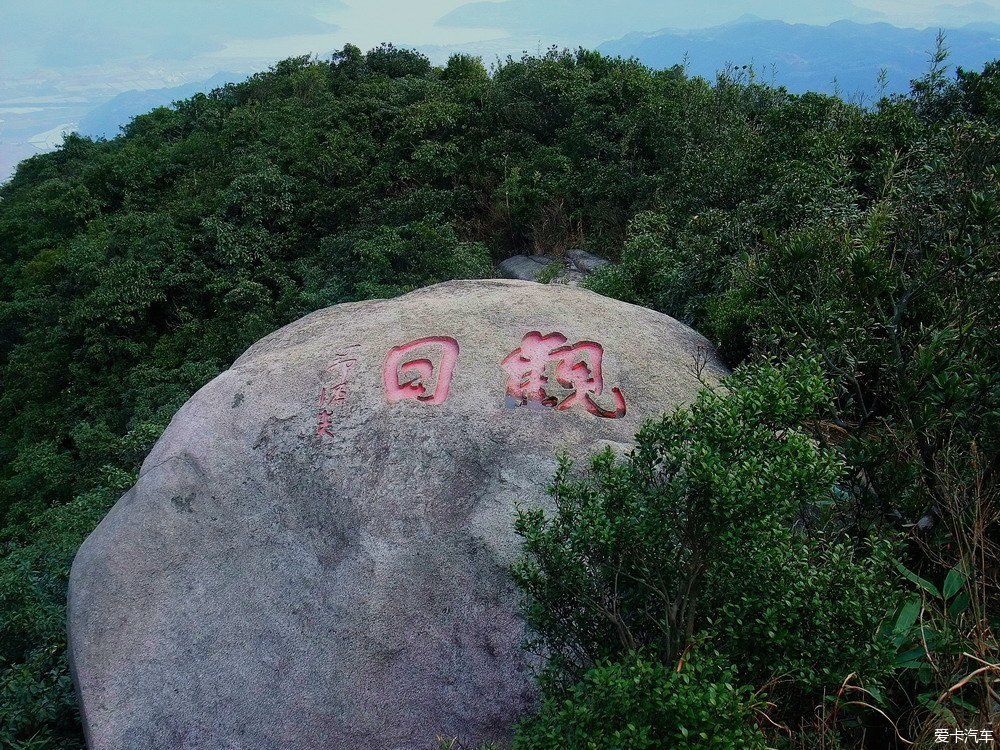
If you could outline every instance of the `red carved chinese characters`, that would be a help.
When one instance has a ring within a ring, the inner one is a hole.
[[[441,404],[447,399],[459,352],[459,344],[454,338],[437,336],[424,338],[390,349],[386,357],[383,369],[383,381],[386,399],[391,403],[409,399],[428,404]]]
[[[360,345],[354,344],[337,353],[334,360],[328,365],[318,399],[318,406],[320,410],[317,415],[316,434],[321,437],[333,437],[334,412],[344,404],[348,395],[348,387],[353,371],[358,364],[357,351]]]
[[[595,416],[612,419],[626,416],[626,403],[621,390],[615,386],[606,393],[603,370],[604,347],[594,341],[579,341],[570,345],[566,336],[555,331],[544,336],[536,330],[523,336],[520,346],[502,360],[501,366],[507,376],[506,392],[508,403],[514,406],[528,404],[562,410],[579,406]],[[431,405],[443,404],[448,398],[460,351],[459,343],[453,338],[445,336],[428,336],[391,348],[386,355],[382,371],[385,399],[391,404],[409,400]],[[335,433],[338,410],[343,409],[353,388],[352,377],[358,365],[360,345],[354,344],[339,351],[327,367],[318,400],[319,409],[314,433],[321,437],[332,437]]]
[[[582,341],[568,346],[565,335],[553,332],[545,336],[534,330],[523,337],[521,346],[502,360],[501,366],[508,375],[507,394],[519,404],[534,402],[560,410],[568,409],[577,404],[582,405],[589,413],[606,418],[619,418],[626,414],[625,400],[619,388],[612,388],[610,398],[612,404],[604,406],[597,400],[604,392],[604,383],[602,369],[603,347],[596,342]]]

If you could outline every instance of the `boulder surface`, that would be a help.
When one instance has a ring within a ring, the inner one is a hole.
[[[641,423],[695,397],[701,376],[715,381],[725,370],[703,337],[669,317],[576,288],[491,279],[444,283],[389,300],[342,304],[313,313],[261,340],[182,406],[143,464],[138,480],[84,543],[72,567],[69,598],[70,655],[91,750],[415,750],[435,747],[436,736],[457,737],[469,745],[508,741],[513,723],[533,702],[532,659],[523,652],[524,626],[507,570],[519,551],[512,525],[516,505],[544,504],[559,451],[581,459],[605,446],[628,447]]]

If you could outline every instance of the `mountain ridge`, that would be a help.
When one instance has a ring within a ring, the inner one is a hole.
[[[796,24],[764,19],[741,19],[700,30],[661,29],[657,31],[632,33],[599,45],[598,50],[606,54],[634,58],[653,68],[664,68],[684,63],[692,74],[711,79],[728,64],[737,66],[748,65],[759,71],[773,69],[773,84],[783,86],[793,93],[812,91],[870,98],[880,96],[879,75],[884,69],[887,77],[884,93],[892,94],[906,92],[910,81],[923,75],[930,67],[938,33],[935,28],[910,29],[882,22],[868,24],[847,20],[839,20],[826,25]],[[951,67],[977,68],[1000,55],[1000,37],[992,24],[973,24],[960,28],[944,30],[946,47],[951,51],[945,65]]]

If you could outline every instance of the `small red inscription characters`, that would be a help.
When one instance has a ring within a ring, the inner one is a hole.
[[[502,360],[501,366],[508,375],[507,394],[519,404],[534,402],[560,410],[568,409],[579,403],[590,413],[603,418],[620,418],[626,414],[626,404],[620,388],[611,388],[612,407],[604,407],[596,400],[603,394],[604,384],[602,369],[603,347],[596,342],[582,341],[568,346],[566,337],[556,331],[545,336],[534,330],[523,337],[521,346]]]
[[[354,344],[335,354],[335,358],[326,368],[324,380],[318,399],[319,412],[317,416],[316,434],[321,437],[333,437],[333,415],[335,410],[343,405],[348,395],[348,387],[353,371],[358,364],[357,351],[361,345]]]
[[[441,404],[447,399],[459,352],[459,345],[455,338],[436,336],[423,338],[389,349],[383,368],[383,381],[386,399],[391,403],[411,399],[428,404]],[[430,356],[440,359],[436,367]]]

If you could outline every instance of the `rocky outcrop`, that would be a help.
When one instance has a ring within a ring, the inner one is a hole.
[[[340,750],[404,750],[432,747],[437,734],[477,743],[508,739],[513,721],[533,702],[532,662],[520,648],[525,631],[507,571],[519,550],[512,523],[516,505],[544,505],[558,450],[580,459],[607,445],[626,447],[643,420],[691,400],[699,387],[694,361],[710,379],[724,372],[705,339],[671,318],[575,288],[513,281],[468,281],[441,284],[391,300],[338,305],[309,315],[258,342],[181,408],[142,466],[138,480],[84,543],[72,567],[69,601],[69,650],[91,750]]]
[[[576,285],[590,274],[611,263],[607,260],[583,250],[569,250],[564,257],[552,255],[517,255],[506,259],[498,265],[498,270],[506,278],[529,281],[539,281],[549,276],[548,281]]]

